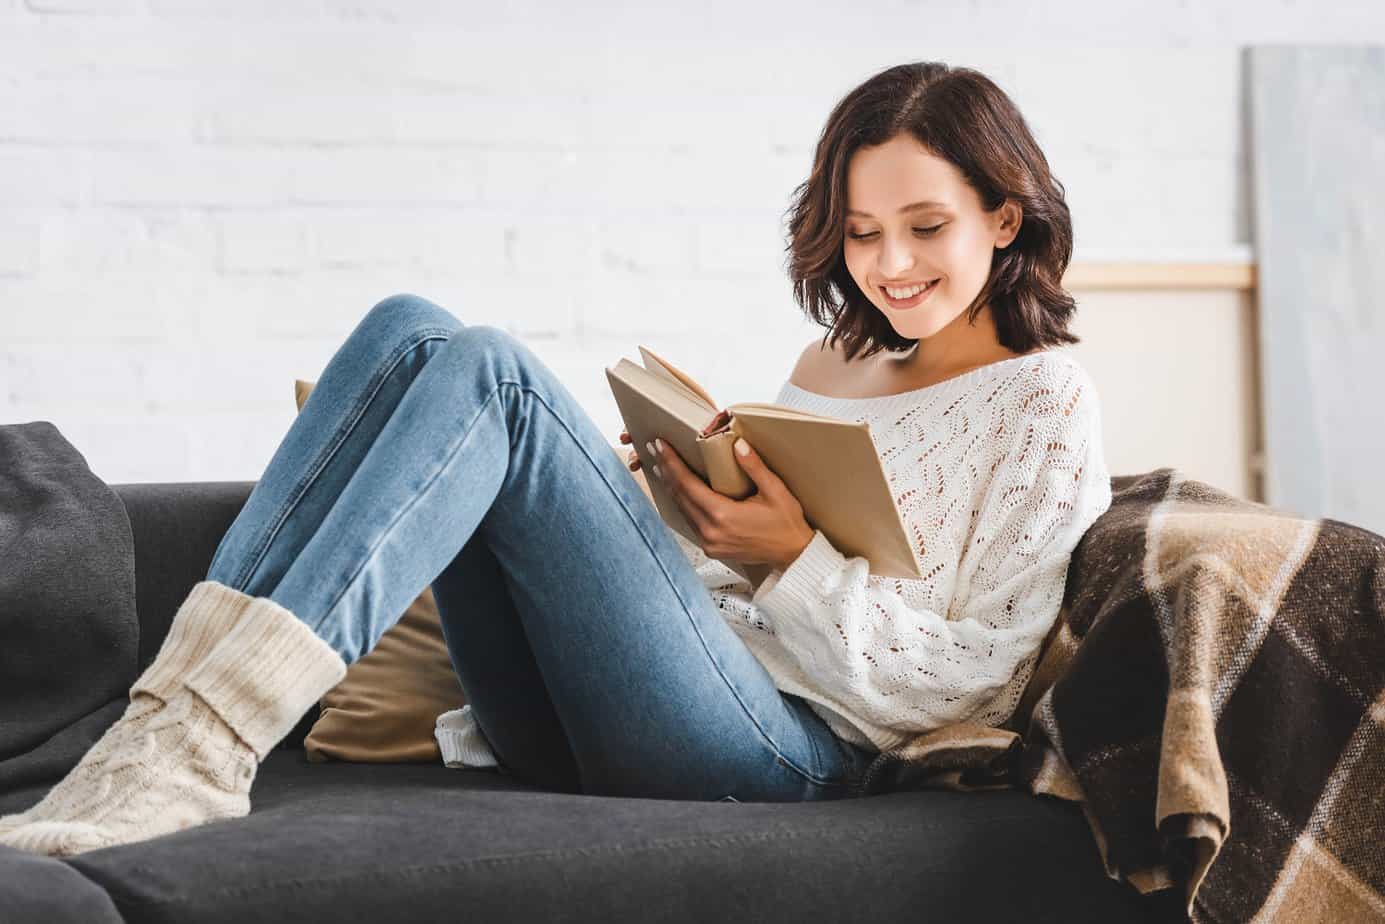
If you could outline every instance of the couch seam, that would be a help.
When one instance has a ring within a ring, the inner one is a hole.
[[[499,867],[537,860],[666,851],[676,848],[762,843],[828,834],[858,834],[864,837],[872,837],[872,829],[834,826],[807,831],[761,832],[653,840],[635,844],[617,844],[594,847],[565,848],[488,856],[451,863],[408,866],[388,871],[360,873],[356,872],[309,878],[297,878],[257,883],[239,887],[181,893],[177,898],[147,898],[131,896],[122,889],[102,885],[121,904],[149,907],[174,904],[186,898],[225,898],[274,889],[338,885],[344,882],[363,882],[436,873]],[[150,867],[132,866],[131,873],[136,875],[156,872]]]

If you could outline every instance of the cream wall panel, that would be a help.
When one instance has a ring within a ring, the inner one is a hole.
[[[1259,423],[1253,299],[1246,290],[1228,289],[1189,290],[1138,289],[1114,291],[1073,292],[1080,306],[1073,329],[1084,341],[1068,348],[1090,372],[1101,396],[1108,465],[1114,475],[1141,473],[1166,465],[1238,496],[1259,500],[1261,490],[1255,466],[1260,435]]]

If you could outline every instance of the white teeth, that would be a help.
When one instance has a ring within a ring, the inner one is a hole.
[[[917,286],[902,290],[893,289],[886,287],[885,290],[892,298],[899,299],[903,299],[912,297],[928,288],[932,283],[924,285]]]

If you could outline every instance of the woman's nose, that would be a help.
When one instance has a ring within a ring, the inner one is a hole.
[[[879,260],[879,272],[882,277],[889,279],[896,279],[907,276],[910,269],[914,263],[912,253],[906,243],[891,243],[887,240],[882,247]]]

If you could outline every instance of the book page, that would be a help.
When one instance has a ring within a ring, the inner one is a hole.
[[[718,406],[708,392],[690,376],[644,346],[640,344],[639,349],[646,369],[684,388],[697,400],[703,403],[710,411],[716,411]]]

